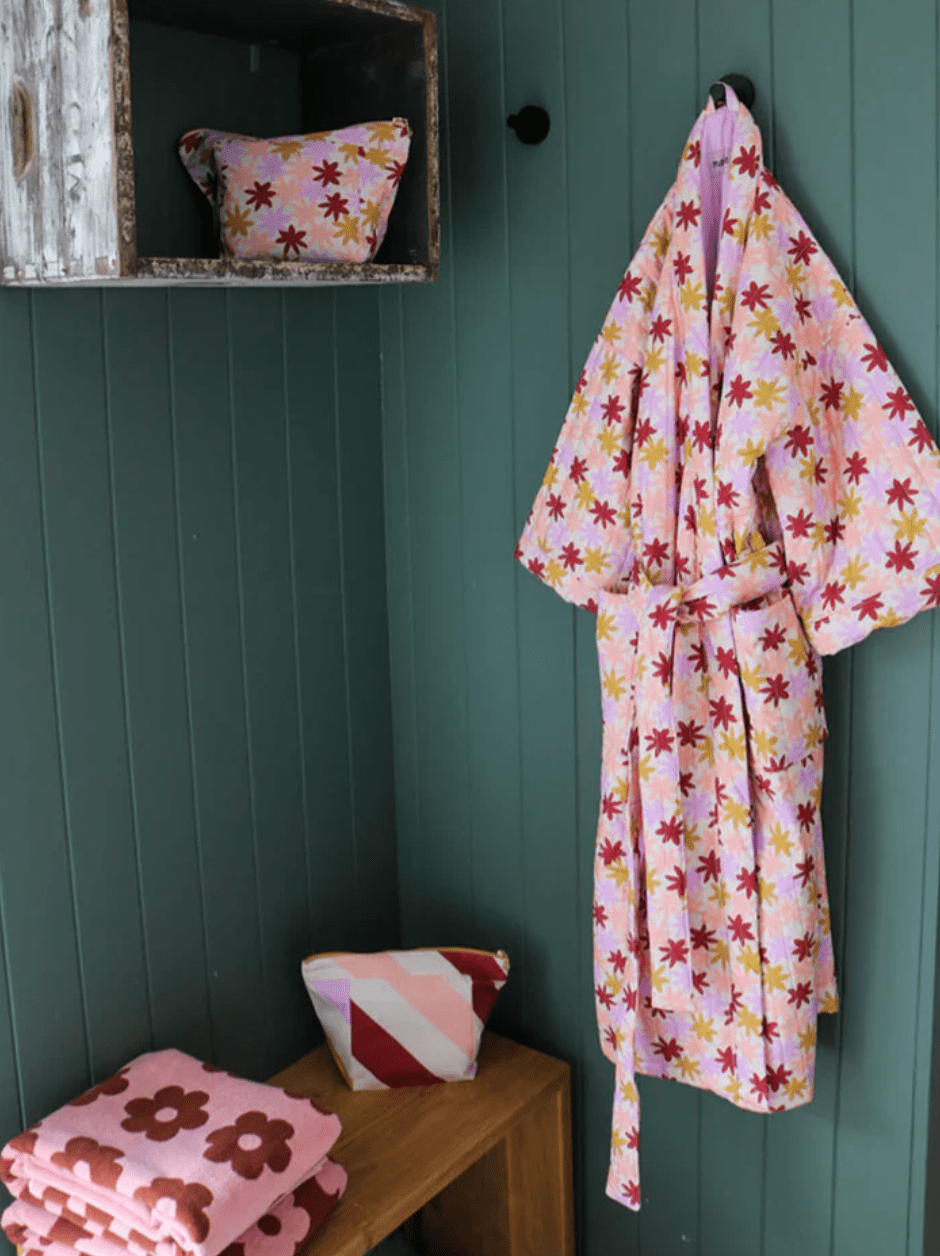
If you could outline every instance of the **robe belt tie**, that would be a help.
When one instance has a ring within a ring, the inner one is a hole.
[[[653,1005],[666,1011],[689,1008],[693,988],[687,878],[685,829],[681,804],[682,794],[673,701],[673,660],[677,624],[714,621],[737,607],[782,588],[786,581],[786,561],[779,541],[752,552],[686,586],[654,584],[644,572],[625,595],[638,623],[634,677],[634,726],[639,739],[638,755],[654,757],[655,774],[639,772],[638,784],[645,849],[647,913],[651,970],[660,969],[652,994]]]

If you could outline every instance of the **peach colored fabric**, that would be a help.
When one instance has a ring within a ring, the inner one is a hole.
[[[361,263],[373,259],[381,246],[409,152],[411,131],[406,119],[396,118],[387,121],[369,122],[334,131],[263,140],[206,129],[189,131],[180,141],[179,155],[189,174],[219,210],[222,254],[244,260],[299,260]]]
[[[708,102],[685,146],[676,180],[643,236],[585,365],[517,552],[518,559],[562,597],[595,613],[603,708],[601,799],[595,861],[594,956],[597,1012],[603,1050],[617,1067],[608,1194],[636,1210],[640,1205],[638,1072],[702,1087],[758,1113],[808,1104],[813,1094],[817,1013],[838,1010],[820,817],[825,722],[820,658],[940,603],[940,456],[919,414],[834,267],[763,163],[760,130],[729,87],[726,108]]]

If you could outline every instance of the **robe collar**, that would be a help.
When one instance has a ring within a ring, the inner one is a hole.
[[[730,332],[734,306],[733,297],[741,267],[759,184],[763,175],[761,132],[751,114],[730,87],[726,85],[726,104],[718,109],[710,95],[687,140],[673,190],[673,231],[667,262],[681,284],[683,268],[691,266],[689,277],[692,287],[680,301],[680,315],[686,333],[705,333],[706,340],[725,341]],[[708,190],[705,177],[709,162],[724,161],[725,178],[718,227],[718,248],[713,283],[706,273],[704,223]],[[709,288],[716,308],[710,321]]]

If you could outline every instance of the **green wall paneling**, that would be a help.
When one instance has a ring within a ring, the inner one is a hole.
[[[0,470],[0,569],[5,607],[0,622],[0,1141],[144,1049],[174,1045],[260,1078],[316,1043],[319,1034],[300,981],[299,962],[311,950],[392,945],[398,938],[383,527],[378,316],[376,294],[137,291],[0,292],[0,360],[4,453]]]
[[[106,1075],[127,1061],[127,1024],[134,1025],[131,1044],[136,1051],[150,1045],[151,1029],[134,826],[131,803],[111,517],[104,338],[100,294],[88,291],[63,294],[39,293],[34,296],[37,422],[43,491],[42,504],[65,827],[69,845],[91,1068],[94,1076]]]
[[[168,365],[170,338],[166,292],[109,293],[104,302],[105,342],[107,351],[109,456],[126,722],[153,1040],[156,1046],[176,1045],[202,1058],[213,1054],[205,930],[204,893],[197,847],[188,713],[178,538],[171,381]],[[134,371],[121,370],[119,364],[133,360]]]
[[[3,1112],[7,1137],[87,1085],[90,1072],[83,979],[75,931],[73,876],[62,799],[56,692],[52,674],[46,562],[36,428],[35,363],[32,340],[33,298],[28,293],[3,294],[0,304],[0,361],[4,383],[3,413],[6,457],[0,460],[0,579],[12,595],[3,601],[0,685],[4,711],[12,714],[0,724],[0,813],[4,835],[0,872],[5,970],[3,1009],[9,1017],[3,1036]],[[16,1074],[9,1067],[13,1055]]]
[[[762,1121],[711,1096],[666,1083],[642,1082],[644,1211],[636,1218],[604,1198],[613,1071],[598,1051],[593,1019],[589,939],[591,860],[598,788],[599,700],[592,617],[568,609],[520,571],[509,576],[510,552],[542,474],[580,368],[638,238],[675,174],[681,148],[714,76],[731,69],[752,75],[767,159],[854,291],[933,427],[936,413],[936,16],[933,6],[910,0],[893,9],[842,0],[816,8],[804,0],[691,0],[665,9],[639,1],[438,0],[444,43],[445,256],[440,291],[385,295],[381,303],[389,603],[401,890],[408,938],[425,937],[463,885],[457,906],[473,935],[486,938],[509,906],[526,971],[516,991],[524,1038],[570,1057],[575,1068],[576,1181],[580,1249],[658,1255],[683,1252],[857,1256],[922,1251],[938,886],[938,749],[930,728],[936,628],[929,615],[825,663],[830,731],[824,799],[828,875],[844,1012],[820,1021],[816,1100],[804,1109]],[[526,150],[505,127],[505,115],[531,101],[551,110],[553,130],[544,145]],[[444,756],[459,752],[466,776],[438,775],[438,724],[426,715],[428,695],[459,695]],[[451,848],[434,840],[440,827],[469,835],[472,880],[427,869]],[[463,631],[440,587],[441,565],[464,603]],[[502,876],[499,886],[486,886],[495,846]]]

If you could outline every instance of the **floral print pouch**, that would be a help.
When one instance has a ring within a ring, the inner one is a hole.
[[[407,120],[397,117],[390,120],[364,123],[337,130],[262,140],[205,128],[189,131],[181,139],[178,152],[185,168],[219,212],[221,255],[242,260],[295,260],[360,263],[373,259],[382,243],[409,152],[411,131]]]

